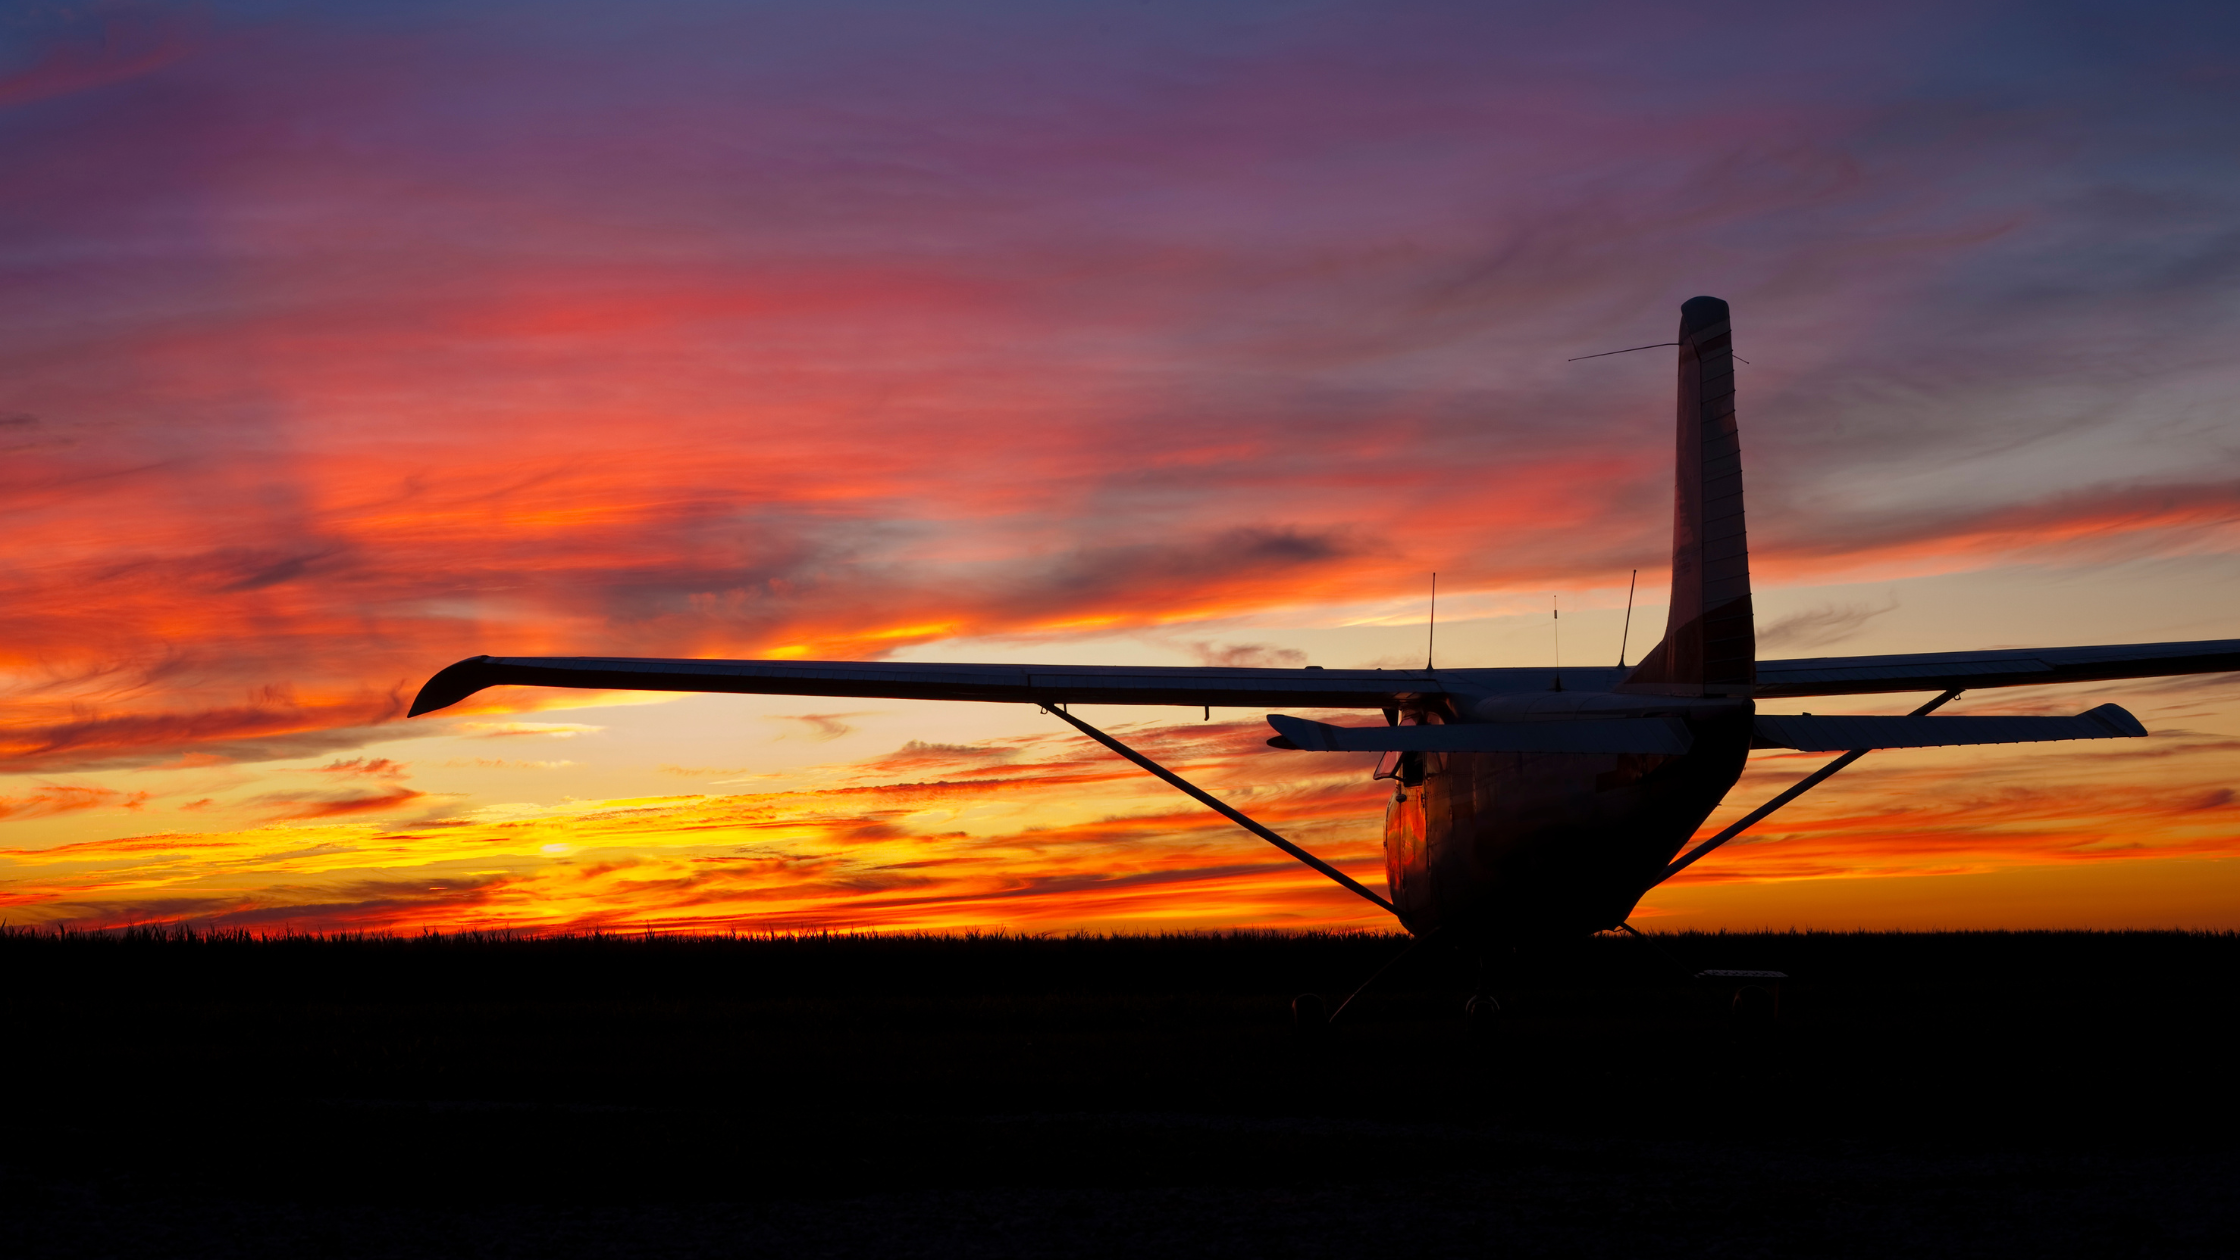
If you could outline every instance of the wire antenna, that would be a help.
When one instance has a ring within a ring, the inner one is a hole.
[[[1570,358],[1564,361],[1570,362],[1634,352],[1640,350],[1677,346],[1683,343],[1673,342],[1669,343],[1654,343],[1646,345]],[[1748,364],[1748,360],[1735,355],[1737,361]]]
[[[1433,665],[1435,642],[1436,606],[1436,582],[1437,574],[1433,571],[1431,578],[1430,612],[1427,624],[1427,656],[1426,671],[1434,669]]]
[[[1630,635],[1630,616],[1638,575],[1637,567],[1629,579],[1628,601],[1626,607],[1625,617],[1621,640],[1621,647],[1618,660],[1618,666],[1624,669],[1626,650]]]
[[[1572,362],[1599,357],[1606,357],[1648,349],[1676,346],[1682,344],[1676,341],[1667,343],[1653,343],[1649,345],[1639,346],[1582,356],[1576,356],[1565,361]]]

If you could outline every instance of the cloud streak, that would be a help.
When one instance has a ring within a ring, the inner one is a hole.
[[[115,789],[94,785],[49,783],[40,785],[23,796],[0,796],[0,821],[44,817],[98,808],[137,809],[148,799],[145,792],[126,794]]]
[[[1757,643],[1761,654],[1786,652],[1828,646],[1856,636],[1875,618],[1897,609],[1897,600],[1893,597],[1880,606],[1861,603],[1827,604],[1782,616],[1757,628]]]
[[[351,821],[354,801],[373,812],[412,803],[369,793],[272,803],[295,811],[288,821],[223,834],[138,836],[40,851],[0,851],[0,893],[15,920],[92,926],[172,917],[245,926],[286,920],[298,928],[579,930],[633,926],[686,930],[943,929],[998,926],[1338,926],[1376,922],[1376,911],[1079,737],[1054,734],[995,748],[906,746],[894,754],[827,767],[826,788],[591,801],[479,817],[470,812],[398,827]],[[2225,775],[2232,740],[2194,740],[2150,751],[2162,769],[2142,783],[2135,763],[2090,752],[1958,750],[1883,753],[1776,817],[1685,877],[1689,885],[1990,872],[2028,867],[2164,862],[2181,879],[2189,861],[2240,858],[2240,805]],[[1375,887],[1382,870],[1377,826],[1385,792],[1355,760],[1268,751],[1258,721],[1129,726],[1132,741]],[[1706,831],[1819,762],[1782,753],[1758,756],[1735,799]]]

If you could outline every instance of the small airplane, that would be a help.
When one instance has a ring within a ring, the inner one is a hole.
[[[414,699],[411,716],[442,709],[494,685],[1033,703],[1401,920],[1413,935],[1479,949],[1621,929],[1642,895],[1871,750],[2147,736],[2133,715],[2110,703],[2073,716],[1930,716],[1965,690],[2240,671],[2240,639],[2105,646],[1774,660],[1756,659],[1728,303],[1696,296],[1680,308],[1676,493],[1668,628],[1637,665],[1589,668],[1375,669],[1079,666],[572,657],[471,657],[439,671]],[[1270,713],[1278,749],[1384,753],[1374,776],[1395,782],[1385,821],[1386,896],[1382,896],[1068,711],[1075,704],[1351,709],[1382,713],[1383,725],[1342,726]],[[1750,749],[1774,747],[1843,754],[1686,854],[1680,851],[1738,780]],[[1757,699],[1936,691],[1936,697],[1903,716],[1758,716]]]

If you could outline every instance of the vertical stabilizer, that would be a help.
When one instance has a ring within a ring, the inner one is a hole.
[[[1665,637],[1626,680],[1629,688],[1684,695],[1750,695],[1755,678],[1755,644],[1734,391],[1728,303],[1712,297],[1695,297],[1683,304],[1679,336],[1676,488],[1670,609]]]

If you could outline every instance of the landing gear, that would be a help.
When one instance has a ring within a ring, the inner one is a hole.
[[[1495,970],[1507,971],[1510,960],[1506,951],[1499,951],[1490,958],[1483,951],[1477,956],[1476,979],[1473,995],[1466,999],[1463,1009],[1467,1027],[1473,1036],[1483,1037],[1491,1034],[1502,1021],[1502,1006],[1490,992],[1489,973]]]
[[[1328,1030],[1329,1020],[1324,1001],[1319,993],[1301,993],[1293,999],[1291,1005],[1294,1033],[1303,1039],[1318,1037]]]

